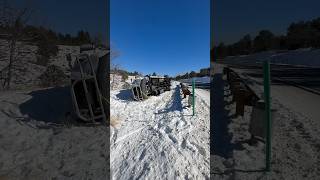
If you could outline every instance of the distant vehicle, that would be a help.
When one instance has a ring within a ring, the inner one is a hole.
[[[145,76],[145,77],[138,79],[135,80],[132,84],[132,94],[134,99],[138,101],[149,98],[147,97],[152,95],[156,96],[166,91],[169,91],[170,89],[171,83],[171,79],[167,77],[159,76]]]

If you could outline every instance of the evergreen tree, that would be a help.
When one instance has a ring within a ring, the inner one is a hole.
[[[253,47],[255,52],[265,51],[273,49],[274,45],[274,37],[273,33],[267,30],[263,30],[259,32],[258,36],[255,37]]]

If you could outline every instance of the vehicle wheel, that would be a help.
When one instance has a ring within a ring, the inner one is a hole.
[[[148,94],[147,81],[146,79],[142,79],[140,83],[140,87],[143,94],[146,95]]]

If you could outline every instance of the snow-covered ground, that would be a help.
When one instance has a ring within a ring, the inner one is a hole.
[[[233,63],[231,62],[245,64],[246,62],[250,63],[255,62],[260,62],[265,60],[269,60],[273,63],[284,64],[301,65],[305,66],[320,67],[320,49],[304,48],[302,49],[293,50],[287,51],[269,51],[258,53],[247,55],[235,56],[231,56],[227,57],[222,61]]]
[[[20,89],[33,88],[39,86],[39,77],[46,69],[46,67],[41,65],[37,62],[37,54],[38,46],[32,45],[26,43],[18,42],[17,45],[14,65],[16,70],[13,71],[13,77],[11,85],[11,89]],[[50,61],[48,65],[57,65],[63,70],[66,75],[70,75],[70,69],[68,65],[68,61],[66,59],[66,55],[70,53],[72,56],[74,61],[76,55],[80,53],[80,46],[72,46],[58,45],[59,50],[56,56],[50,58],[49,61]],[[0,52],[2,53],[0,57],[0,77],[1,75],[1,71],[3,71],[1,76],[6,77],[6,71],[2,70],[9,65],[9,45],[7,40],[0,39]]]
[[[211,138],[215,142],[220,140],[216,137],[223,138],[223,146],[217,146],[213,147],[213,154],[211,154],[211,179],[300,179],[319,179],[320,175],[320,156],[319,152],[320,148],[319,129],[318,118],[314,118],[316,113],[314,112],[316,108],[312,107],[309,110],[310,103],[316,103],[318,98],[314,97],[308,92],[304,92],[295,88],[274,86],[271,87],[272,101],[272,108],[276,110],[273,117],[271,171],[265,173],[265,143],[259,141],[255,144],[250,143],[250,134],[249,129],[251,117],[252,107],[245,105],[245,113],[243,117],[239,116],[235,116],[236,103],[232,101],[232,95],[230,92],[230,87],[227,83],[225,78],[222,74],[222,67],[218,64],[214,64],[215,69],[214,84],[215,90],[213,96],[215,100],[219,100],[216,95],[221,95],[220,102],[214,101],[213,108],[222,108],[222,111],[216,111],[211,115],[214,128],[210,130],[215,132]],[[256,86],[254,89],[262,89],[261,85],[252,80],[251,87]],[[227,155],[220,153],[228,151]],[[223,132],[218,131],[223,128]]]
[[[210,77],[209,76],[206,76],[202,77],[197,77],[186,79],[182,79],[181,82],[185,83],[189,83],[189,85],[192,81],[193,80],[197,83],[210,83]]]
[[[210,78],[209,76],[206,76],[202,77],[197,77],[186,79],[184,79],[180,80],[180,82],[188,84],[190,87],[192,84],[193,79],[195,83],[195,87],[197,88],[206,89],[210,89]]]
[[[110,156],[112,179],[209,179],[209,163],[210,159],[209,146],[209,102],[210,96],[209,91],[196,89],[196,114],[192,117],[192,108],[187,108],[187,99],[183,99],[177,82],[172,82],[171,90],[164,93],[158,96],[152,96],[146,100],[139,102],[131,100],[131,90],[117,90],[110,93],[111,114],[112,118],[117,120],[118,124],[111,128],[111,151]]]
[[[34,87],[39,87],[40,79],[39,81],[39,76],[46,71],[46,66],[41,65],[37,61],[37,54],[38,46],[22,42],[18,42],[15,55],[15,61],[13,64],[15,67],[12,76],[11,89],[23,89],[21,90],[36,88]],[[49,58],[49,62],[47,66],[52,65],[56,65],[68,76],[71,74],[69,64],[66,57],[67,54],[70,54],[72,58],[71,64],[73,65],[77,55],[79,55],[80,51],[80,46],[57,45],[58,47],[58,51],[57,55]],[[6,67],[8,66],[9,62],[9,56],[10,48],[8,41],[0,38],[0,77],[6,77],[7,73]],[[97,54],[98,52],[99,57],[105,54],[106,50],[102,49],[96,49]]]
[[[98,179],[105,180],[108,176],[106,166],[108,159],[107,150],[106,127],[101,126],[95,127],[89,127],[81,125],[75,125],[69,128],[64,125],[63,121],[67,119],[66,114],[71,111],[71,104],[69,89],[64,87],[56,87],[58,88],[39,89],[32,91],[6,91],[0,93],[0,179]]]

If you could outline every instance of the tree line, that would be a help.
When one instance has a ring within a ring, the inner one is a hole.
[[[47,41],[53,43],[51,44],[68,45],[72,45],[76,46],[84,44],[90,44],[103,45],[103,43],[101,37],[92,37],[89,33],[89,32],[83,30],[79,30],[77,34],[75,35],[59,33],[52,30],[51,29],[40,26],[39,27],[31,25],[22,25],[21,23],[21,33],[24,37],[25,41],[27,41],[35,43],[43,41]],[[15,26],[3,25],[0,24],[0,34],[10,34],[10,33]],[[7,37],[3,36],[4,40]]]
[[[0,0],[0,39],[4,39],[8,42],[0,44],[3,48],[0,49],[0,61],[4,61],[5,65],[0,68],[0,81],[2,89],[10,89],[11,83],[14,76],[17,77],[20,73],[26,69],[25,65],[25,60],[23,50],[20,49],[26,44],[31,44],[38,47],[36,54],[36,60],[35,64],[47,66],[50,58],[56,56],[58,52],[58,45],[73,45],[78,46],[84,44],[94,44],[99,47],[105,47],[100,35],[94,38],[86,31],[81,30],[75,35],[58,33],[49,28],[46,28],[42,26],[35,26],[30,23],[33,19],[35,10],[29,5],[25,7],[17,7],[9,1],[4,0]],[[9,50],[4,50],[6,48]]]
[[[203,68],[202,70],[201,68],[199,72],[191,71],[190,73],[188,72],[182,75],[177,75],[174,79],[176,80],[187,79],[195,77],[200,77],[209,76],[210,74],[210,68]]]
[[[226,45],[223,43],[213,47],[213,52],[211,52],[214,58],[218,59],[222,59],[227,56],[246,55],[259,52],[271,50],[293,50],[301,48],[320,48],[320,17],[312,20],[306,21],[295,22],[290,24],[285,35],[276,35],[268,30],[261,30],[258,35],[253,38],[248,34],[244,36],[238,41],[232,44]]]

